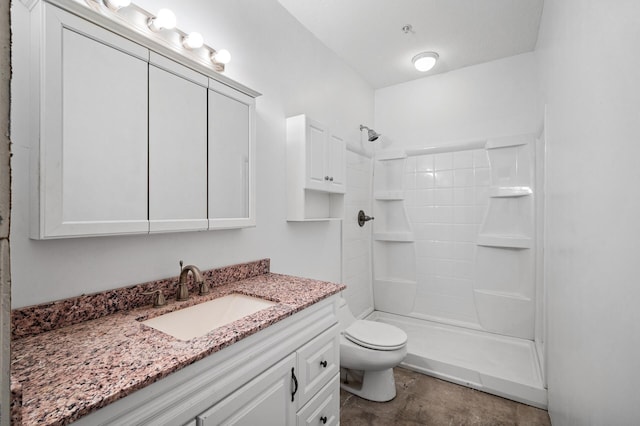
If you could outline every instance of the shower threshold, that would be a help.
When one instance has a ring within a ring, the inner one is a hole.
[[[547,394],[542,377],[534,343],[529,340],[510,337],[382,312],[374,311],[366,318],[400,327],[408,336],[408,354],[401,365],[408,369],[540,408],[547,409]]]

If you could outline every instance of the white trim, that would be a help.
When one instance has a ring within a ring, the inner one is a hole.
[[[39,1],[40,0],[20,0],[21,3],[30,11],[32,10]]]

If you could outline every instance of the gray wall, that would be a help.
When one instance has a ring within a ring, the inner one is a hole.
[[[10,54],[11,35],[10,30],[10,1],[1,1],[0,6],[0,346],[0,404],[2,408],[0,416],[0,424],[9,425],[9,413],[7,409],[9,403],[10,335],[10,296],[9,239],[11,175],[10,162],[9,118],[10,100],[10,79],[11,75]]]

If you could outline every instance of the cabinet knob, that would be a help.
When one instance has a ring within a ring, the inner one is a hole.
[[[329,176],[325,176],[324,179],[326,181],[328,181],[330,177]]]
[[[329,180],[330,181],[332,182],[334,179],[333,177],[330,177]]]
[[[328,365],[326,360],[322,360],[324,361],[320,361],[320,365],[324,368],[328,367],[326,366]]]
[[[324,424],[326,424],[328,419],[327,418],[326,416],[322,416],[321,418],[320,416],[320,421]]]

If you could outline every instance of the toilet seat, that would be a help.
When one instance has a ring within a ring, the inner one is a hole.
[[[391,351],[400,349],[406,345],[407,339],[406,333],[402,330],[393,326],[379,322],[363,320],[357,320],[346,329],[344,330],[343,335],[352,342],[358,345],[369,349],[385,351]]]

